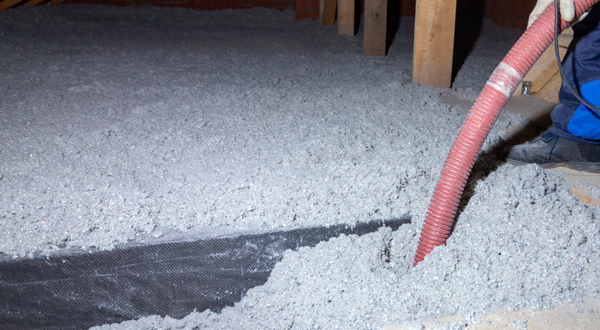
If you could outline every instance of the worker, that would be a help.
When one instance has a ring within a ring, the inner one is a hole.
[[[600,172],[600,112],[591,109],[581,102],[563,82],[559,91],[559,103],[551,112],[552,127],[537,140],[514,146],[507,150],[506,157],[508,162],[517,165],[531,164],[535,163],[545,168],[564,166],[577,170],[591,172]],[[574,38],[563,61],[563,68],[571,86],[587,103],[600,108],[600,3],[596,3],[581,21],[573,25]],[[560,0],[560,13],[563,19],[569,22],[574,19],[574,7],[573,0]],[[529,18],[529,26],[554,0],[538,0],[536,5]]]

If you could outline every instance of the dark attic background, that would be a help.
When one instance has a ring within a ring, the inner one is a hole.
[[[66,0],[62,3],[79,3],[124,6],[137,6],[150,5],[170,7],[180,7],[204,10],[243,9],[258,7],[272,8],[280,10],[293,7],[296,13],[296,19],[319,19],[319,0]],[[512,28],[518,28],[525,29],[528,17],[537,0],[457,0],[457,12],[460,16],[456,20],[470,20],[485,17],[491,20],[494,24]],[[389,0],[388,5],[388,14],[390,18],[401,16],[414,16],[416,0]],[[364,0],[360,6],[364,7]]]

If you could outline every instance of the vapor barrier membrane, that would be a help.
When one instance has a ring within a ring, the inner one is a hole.
[[[102,324],[118,322],[156,314],[180,318],[195,310],[200,311],[208,309],[218,311],[239,301],[250,288],[264,284],[267,280],[273,267],[283,256],[282,251],[313,245],[344,234],[361,235],[375,231],[386,225],[395,231],[400,225],[412,222],[410,216],[400,218],[359,223],[355,226],[343,225],[297,229],[285,231],[146,245],[127,246],[108,251],[86,252],[67,255],[14,260],[0,262],[0,321],[3,329],[80,329]]]

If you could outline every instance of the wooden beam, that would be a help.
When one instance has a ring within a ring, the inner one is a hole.
[[[562,78],[560,72],[556,72],[541,89],[537,93],[533,93],[533,96],[543,99],[547,101],[559,104],[559,98],[558,94],[562,83]]]
[[[416,5],[416,13],[413,58],[413,81],[422,85],[447,88],[451,86],[451,80],[455,26],[456,12],[456,0],[417,0]]]
[[[364,17],[365,20],[364,25],[364,55],[371,56],[386,56],[386,40],[387,18],[387,0],[365,0],[364,9],[365,12]]]
[[[532,93],[536,93],[540,91],[552,78],[559,70],[556,60],[555,50],[553,42],[548,49],[542,55],[538,61],[542,65],[535,65],[529,72],[523,80],[530,80],[526,79],[530,72],[532,75]],[[560,59],[563,59],[568,49],[559,46],[559,51]],[[535,68],[537,70],[532,70]]]
[[[323,18],[323,25],[325,26],[334,25],[335,23],[336,8],[337,4],[337,0],[325,0]]]
[[[47,0],[30,0],[23,5],[25,6],[34,6],[39,4]]]
[[[572,28],[570,27],[566,29],[559,35],[559,46],[562,47],[568,48],[574,36],[574,32]]]
[[[337,18],[338,22],[338,34],[343,35],[347,35],[354,36],[355,30],[355,0],[338,0]]]
[[[19,3],[22,0],[3,0],[5,1],[0,1],[0,10],[4,10],[9,8]]]

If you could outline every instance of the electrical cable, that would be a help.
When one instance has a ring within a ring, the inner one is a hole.
[[[555,54],[562,80],[576,98],[583,104],[589,108],[596,111],[596,112],[600,113],[600,108],[597,107],[587,102],[578,92],[574,90],[567,78],[562,65],[559,52],[559,48],[558,41],[560,24],[559,9],[559,5],[558,0],[554,0],[555,22],[554,38]]]

